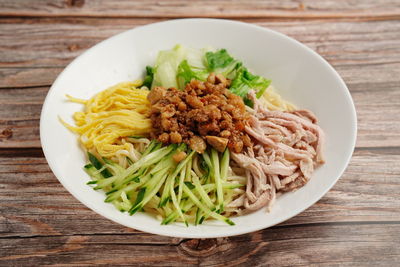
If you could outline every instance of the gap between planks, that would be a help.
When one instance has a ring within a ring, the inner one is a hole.
[[[274,14],[262,16],[258,15],[253,16],[229,15],[208,16],[204,15],[192,16],[173,16],[175,15],[167,16],[141,16],[119,15],[88,15],[64,14],[52,15],[50,14],[42,15],[8,14],[0,16],[1,20],[13,19],[20,20],[35,20],[50,19],[59,21],[81,19],[103,19],[107,20],[122,19],[134,19],[166,20],[195,18],[206,19],[221,19],[245,21],[248,20],[258,20],[267,22],[304,21],[323,21],[346,22],[384,21],[395,21],[400,20],[400,14],[396,13],[391,13],[387,14],[382,14],[378,15],[368,14],[342,15],[338,14],[334,15],[315,15],[311,14],[307,15],[278,15]]]
[[[400,225],[400,221],[344,221],[340,222],[329,222],[305,223],[277,225],[270,227],[257,231],[236,236],[244,236],[263,231],[267,229],[273,230],[278,229],[288,229],[317,227],[344,226],[371,225]],[[145,232],[134,230],[138,232],[130,233],[95,233],[63,234],[53,234],[45,235],[41,234],[37,235],[20,235],[0,236],[0,240],[11,239],[20,239],[43,238],[62,237],[85,236],[126,236],[149,235],[154,235]],[[134,245],[171,245],[171,241],[164,243],[137,243]],[[172,245],[178,246],[183,240],[202,239],[200,238],[182,238],[168,237],[173,238],[180,240],[178,243]],[[210,238],[213,239],[219,239],[217,238]]]
[[[0,158],[12,158],[10,157],[17,158],[29,157],[36,158],[43,158],[44,154],[42,148],[40,147],[3,147],[5,148],[0,147]],[[389,146],[385,147],[355,147],[353,154],[359,152],[373,152],[384,155],[400,155],[400,146]]]

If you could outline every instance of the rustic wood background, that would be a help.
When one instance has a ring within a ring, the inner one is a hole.
[[[81,265],[99,264],[108,265],[249,265],[364,266],[369,265],[400,266],[400,4],[399,0],[323,0],[181,1],[170,0],[164,1],[46,0],[0,0],[0,266]],[[357,145],[351,163],[338,183],[318,203],[299,215],[277,226],[250,234],[229,238],[198,240],[172,238],[153,235],[126,228],[101,217],[85,207],[66,191],[51,172],[44,158],[39,141],[39,119],[42,103],[53,80],[71,60],[96,43],[115,34],[140,25],[181,17],[211,17],[236,19],[270,28],[286,34],[304,43],[319,53],[331,63],[347,83],[356,105],[359,125]]]

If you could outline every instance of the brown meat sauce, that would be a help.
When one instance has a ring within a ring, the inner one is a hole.
[[[221,75],[210,74],[206,82],[194,80],[187,84],[185,90],[181,91],[175,88],[166,89],[162,87],[156,87],[148,94],[148,98],[152,105],[151,112],[151,118],[154,130],[151,136],[166,144],[183,142],[189,145],[193,149],[200,153],[204,152],[207,142],[219,151],[223,151],[227,147],[232,151],[238,153],[242,151],[243,147],[251,145],[251,140],[244,131],[245,122],[249,117],[244,104],[242,98],[230,92],[227,88],[231,82]]]

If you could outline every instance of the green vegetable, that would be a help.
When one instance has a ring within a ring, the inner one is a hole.
[[[256,93],[257,98],[261,97],[265,90],[270,85],[271,81],[260,76],[252,74],[243,65],[240,61],[234,58],[228,53],[226,49],[221,49],[216,51],[212,51],[208,48],[200,49],[191,49],[177,44],[172,50],[159,51],[154,68],[146,67],[146,76],[144,80],[144,85],[148,86],[152,79],[151,88],[156,86],[173,87],[183,90],[188,82],[194,79],[205,81],[210,73],[222,74],[232,81],[230,87],[231,92],[243,98],[246,105],[252,106],[252,102],[247,97],[248,92],[253,89]]]
[[[104,178],[100,172],[91,164],[88,164],[84,166],[84,169],[87,174],[88,173],[89,176],[95,179],[95,181],[91,181],[87,183],[89,184],[94,184],[96,183],[98,179],[100,179]]]
[[[143,81],[143,86],[145,86],[150,89],[153,81],[154,75],[154,69],[150,66],[146,66],[146,75]]]
[[[184,89],[186,84],[190,82],[193,79],[204,81],[206,80],[209,74],[205,69],[196,69],[195,67],[191,67],[188,62],[187,60],[184,60],[179,64],[178,69],[177,75],[178,83],[178,88],[180,89]]]
[[[162,86],[168,88],[173,87],[178,88],[177,79],[177,72],[179,64],[186,58],[187,49],[180,45],[176,45],[172,50],[159,51],[154,68],[154,73],[153,80],[151,88],[154,88],[156,86]]]
[[[217,74],[221,74],[226,77],[230,79],[232,79],[236,77],[237,73],[241,68],[242,67],[242,63],[229,55],[226,49],[222,49],[215,52],[207,52],[205,55],[209,73],[213,72]]]
[[[242,98],[246,98],[247,95],[250,90],[255,90],[257,98],[261,97],[264,92],[269,85],[270,85],[271,81],[264,78],[263,77],[251,74],[247,69],[243,68],[238,72],[238,73],[236,77],[232,82],[230,88],[231,92],[242,97]]]
[[[196,190],[205,204],[212,210],[214,209],[214,205],[204,189],[201,185],[199,179],[194,171],[191,171],[192,180],[193,180],[194,188],[192,187],[192,188],[187,185],[191,190],[194,189],[196,189]]]
[[[145,186],[140,189],[145,191],[144,195],[140,201],[136,201],[137,203],[133,205],[129,211],[130,216],[131,215],[142,209],[145,204],[157,193],[167,177],[167,174],[163,171],[161,171],[155,175],[144,185]]]
[[[188,222],[187,222],[185,217],[182,212],[181,207],[180,207],[174,190],[173,183],[171,183],[170,186],[170,193],[173,204],[180,217],[181,217],[184,222],[186,226],[188,226]],[[184,167],[183,169],[185,169]]]
[[[214,218],[225,222],[230,225],[234,225],[234,223],[228,218],[221,215],[217,213],[212,211],[200,202],[199,200],[185,184],[183,188],[183,190],[195,204],[196,206],[202,210],[205,214]]]
[[[98,180],[97,185],[94,189],[103,189],[108,186],[114,183],[114,188],[118,188],[127,183],[136,177],[134,174],[139,170],[142,170],[151,165],[159,161],[173,150],[173,146],[168,146],[170,147],[165,147],[150,153],[143,156],[139,160],[122,172],[118,171],[114,176],[104,179]],[[108,165],[111,169],[113,166]],[[157,148],[157,145],[153,146]]]
[[[173,173],[168,177],[167,182],[163,191],[160,202],[159,207],[163,207],[166,204],[167,200],[166,198],[169,196],[169,189],[171,186],[171,182],[172,184],[175,180],[175,177],[178,175],[188,162],[189,161],[191,160],[195,152],[196,151],[192,151],[183,161],[181,161],[175,169]]]
[[[205,182],[209,179],[213,171],[213,167],[211,161],[211,160],[207,151],[204,151],[202,155],[204,164],[205,165],[207,166],[206,171],[207,169],[207,172],[204,178]]]
[[[228,174],[229,163],[230,157],[229,150],[230,149],[226,148],[223,154],[221,161],[221,171],[220,176],[222,181],[226,181]]]
[[[145,187],[141,188],[138,194],[134,204],[133,205],[134,207],[138,205],[139,203],[143,201],[146,191],[146,189],[148,188]]]
[[[216,52],[208,52],[205,54],[206,60],[207,58],[208,67],[210,71],[214,71],[217,69],[221,69],[226,67],[235,60],[227,53],[226,49],[222,49]]]
[[[111,202],[115,200],[120,197],[122,193],[124,193],[132,191],[138,188],[148,181],[151,177],[151,175],[149,174],[145,176],[138,182],[132,181],[134,182],[126,186],[122,186],[114,189],[106,193],[108,195],[106,199],[105,198],[105,202]]]
[[[222,183],[221,179],[220,174],[219,160],[218,153],[215,149],[211,149],[211,157],[213,168],[214,181],[215,181],[217,192],[218,211],[221,212],[224,210],[223,199],[223,192]]]
[[[186,174],[191,170],[187,168],[191,165],[191,161],[190,161],[182,171],[180,175],[178,187],[178,195],[177,200],[179,204],[181,203],[183,188],[184,178],[185,180]]]
[[[195,187],[191,182],[185,181],[184,184],[185,185],[191,190],[195,189]]]
[[[176,210],[172,212],[162,221],[162,223],[160,224],[164,225],[168,224],[171,222],[175,221],[179,216],[178,211]],[[190,209],[194,206],[194,203],[191,201],[186,201],[186,202],[181,204],[180,207],[184,207],[182,209],[182,213],[184,213]]]
[[[156,209],[162,209],[165,216],[160,224],[167,224],[179,220],[188,226],[189,222],[198,225],[208,218],[214,218],[233,225],[232,221],[221,215],[225,206],[231,201],[234,188],[244,187],[243,185],[226,181],[229,161],[229,151],[227,150],[222,154],[213,149],[203,153],[202,158],[184,144],[179,145],[173,144],[163,147],[157,141],[152,141],[142,154],[141,158],[136,162],[130,162],[130,166],[125,169],[118,164],[106,158],[98,159],[92,155],[90,164],[85,165],[85,169],[94,180],[88,183],[97,185],[93,188],[105,190],[106,196],[105,202],[111,203],[122,212],[127,212],[131,215],[139,211],[143,211],[145,207],[152,207]],[[200,165],[206,166],[210,179],[200,178],[192,168],[193,161],[201,160]],[[185,159],[178,163],[173,160],[173,155],[181,150],[188,154]],[[107,169],[113,176],[106,178],[100,173]],[[101,169],[96,168],[95,165]]]
[[[87,152],[89,160],[94,167],[98,170],[102,168],[103,166],[103,165],[92,153],[88,152]],[[102,177],[107,178],[112,176],[112,175],[109,170],[105,169],[100,173],[104,176]]]
[[[146,138],[143,136],[128,136],[128,138],[132,138],[137,139]]]

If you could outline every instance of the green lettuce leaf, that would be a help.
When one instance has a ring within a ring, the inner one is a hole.
[[[242,97],[243,98],[245,98],[250,90],[255,90],[257,99],[258,98],[260,98],[270,84],[271,80],[266,79],[263,77],[256,75],[252,74],[245,68],[241,68],[241,69],[238,73],[235,79],[233,79],[230,88],[231,92]]]
[[[145,86],[150,89],[153,81],[154,73],[154,69],[150,66],[146,66],[146,75],[143,81],[143,86]]]
[[[176,45],[173,49],[169,50],[161,51],[158,54],[154,68],[154,76],[151,88],[158,86],[162,86],[168,88],[173,87],[177,88],[177,70],[180,63],[186,58],[187,50],[186,48],[180,45]]]
[[[238,71],[242,68],[242,63],[231,56],[229,54],[226,49],[221,49],[215,52],[207,52],[205,55],[207,66],[207,68],[210,73],[213,72],[217,74],[221,74],[230,79],[234,79],[237,75]]]
[[[196,68],[189,65],[188,60],[183,60],[178,67],[177,76],[179,89],[184,89],[187,83],[188,83],[193,79],[204,81],[205,81],[208,76],[209,73],[204,69]]]

